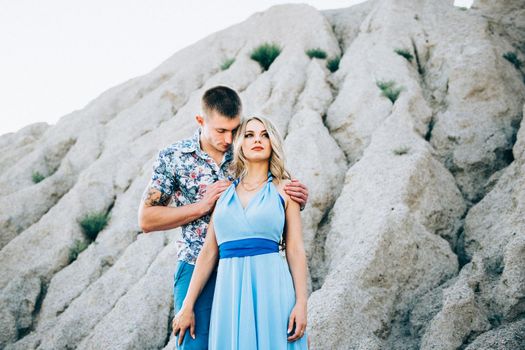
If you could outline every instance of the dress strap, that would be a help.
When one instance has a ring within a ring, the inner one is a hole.
[[[267,174],[268,178],[268,182],[272,182],[273,178],[273,176],[269,170],[268,172],[268,176]]]

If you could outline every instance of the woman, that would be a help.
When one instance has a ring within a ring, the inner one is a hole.
[[[195,339],[194,303],[218,261],[217,277],[211,314],[209,340],[209,349],[307,349],[305,332],[307,321],[306,259],[302,237],[299,205],[284,192],[283,187],[291,179],[284,166],[282,139],[274,125],[266,118],[252,117],[242,122],[234,140],[234,160],[232,164],[236,179],[217,201],[207,232],[205,242],[196,262],[195,268],[183,306],[175,317],[174,334],[179,333],[181,342],[188,327],[191,335]],[[286,252],[286,260],[279,252],[279,241]]]

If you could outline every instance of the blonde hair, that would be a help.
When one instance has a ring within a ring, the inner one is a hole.
[[[253,116],[242,121],[236,133],[233,143],[233,160],[231,165],[231,169],[235,178],[241,178],[247,175],[246,163],[247,161],[242,150],[242,146],[244,139],[247,126],[248,123],[253,120],[258,120],[264,125],[269,137],[272,150],[269,160],[269,170],[276,181],[280,182],[284,179],[291,179],[291,176],[285,167],[285,162],[283,146],[283,138],[273,123],[268,119],[263,117]]]

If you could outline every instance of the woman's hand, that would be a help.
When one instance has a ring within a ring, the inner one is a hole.
[[[185,333],[188,328],[190,329],[190,334],[193,339],[195,339],[195,317],[193,309],[187,309],[183,307],[181,309],[175,316],[172,323],[173,333],[175,336],[179,335],[178,343],[179,347],[182,343]]]
[[[296,303],[290,315],[287,334],[289,334],[294,327],[296,331],[292,335],[288,336],[287,341],[291,342],[295,341],[303,336],[306,329],[307,323],[307,307],[306,303]],[[294,324],[295,322],[295,328]]]

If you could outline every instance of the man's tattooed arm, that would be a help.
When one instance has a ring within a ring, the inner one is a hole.
[[[148,186],[144,192],[142,198],[142,200],[145,206],[166,206],[170,203],[171,196],[164,193],[158,190]]]
[[[143,194],[138,213],[138,220],[139,226],[145,233],[155,231],[171,229],[184,225],[197,219],[203,216],[207,213],[204,206],[199,202],[175,207],[167,207],[172,197],[148,185]]]

